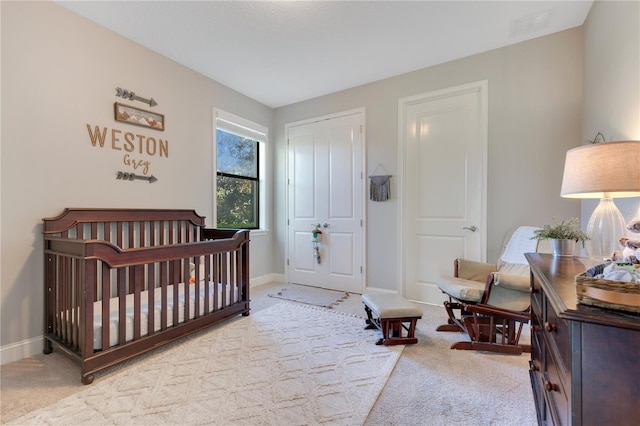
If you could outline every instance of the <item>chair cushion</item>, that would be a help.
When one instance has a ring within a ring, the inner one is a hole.
[[[494,275],[494,280],[493,284],[496,286],[500,286],[530,294],[530,275],[515,275],[505,274],[501,272],[497,272],[492,275]]]
[[[504,263],[499,267],[498,272],[508,275],[519,276],[524,276],[528,278],[530,277],[530,269],[528,264],[522,264]]]
[[[487,276],[492,272],[496,271],[497,269],[495,264],[490,264],[482,262],[468,260],[461,258],[456,259],[458,266],[458,272],[457,277],[465,279],[478,281],[483,283],[486,282]]]
[[[437,285],[443,292],[460,301],[477,303],[481,301],[485,287],[485,283],[477,281],[449,276],[440,276],[437,280]]]
[[[402,296],[396,294],[382,293],[377,293],[375,294],[365,294],[361,296],[362,302],[369,307],[374,314],[379,318],[401,318],[422,317],[422,310]]]
[[[487,303],[489,305],[499,308],[517,312],[525,312],[530,306],[531,297],[529,293],[498,286],[494,286],[491,291]]]

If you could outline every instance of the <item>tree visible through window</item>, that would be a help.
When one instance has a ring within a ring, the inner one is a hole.
[[[228,132],[217,128],[216,133],[217,189],[217,228],[231,228],[254,229],[259,228],[259,142],[255,140]]]

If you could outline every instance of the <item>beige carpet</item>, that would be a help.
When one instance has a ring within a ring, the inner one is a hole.
[[[461,333],[440,333],[435,331],[436,326],[445,322],[446,314],[442,306],[417,305],[423,309],[423,318],[418,321],[417,332],[418,344],[406,346],[387,382],[364,423],[365,426],[430,426],[445,425],[468,426],[537,426],[528,369],[529,354],[514,356],[471,351],[456,351],[448,349],[453,342],[469,339]],[[107,380],[128,372],[131,366],[136,366],[200,336],[221,331],[233,322],[245,321],[239,316],[205,331],[186,338],[129,362],[96,374],[96,381],[89,387],[81,385],[78,366],[56,351],[49,355],[39,355],[0,366],[0,423],[4,424],[33,411],[53,404],[76,393],[81,393]],[[286,285],[274,282],[251,288],[252,317],[271,306],[286,302],[267,296],[280,290]],[[328,312],[342,312],[346,314],[364,316],[360,295],[352,294]],[[381,336],[377,330],[367,330],[365,335],[357,334],[364,344],[375,347],[374,342]],[[215,406],[212,412],[201,412],[197,424],[207,423],[215,414]],[[360,333],[365,321],[361,318],[361,323],[352,329],[353,333]],[[528,326],[522,340],[529,340]]]
[[[297,285],[289,285],[276,292],[267,294],[269,297],[292,301],[300,303],[324,307],[331,308],[344,301],[349,297],[348,293],[341,291],[337,291],[314,287]],[[358,299],[361,295],[357,295]]]
[[[403,347],[381,347],[372,344],[371,331],[363,330],[363,319],[349,315],[293,303],[281,302],[273,306],[188,340],[177,346],[125,367],[115,375],[95,382],[76,393],[53,404],[13,420],[8,424],[51,424],[62,425],[93,424],[138,424],[301,425],[305,424],[356,425],[363,424],[401,354]]]

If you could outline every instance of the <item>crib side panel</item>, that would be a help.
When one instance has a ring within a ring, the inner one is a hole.
[[[249,313],[249,231],[203,232],[204,217],[200,223],[189,214],[177,218],[156,212],[147,220],[128,213],[122,216],[111,210],[92,216],[83,209],[74,213],[72,220],[65,215],[45,222],[45,319],[46,339],[79,361],[82,367],[83,381],[94,372],[235,315]]]

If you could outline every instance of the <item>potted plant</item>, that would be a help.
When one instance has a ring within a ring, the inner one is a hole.
[[[579,240],[585,247],[585,241],[591,237],[581,230],[578,218],[572,218],[566,221],[561,221],[553,217],[554,225],[545,225],[540,229],[534,231],[535,235],[532,239],[544,240],[548,238],[554,255],[559,256],[569,256],[573,255],[575,245]]]

